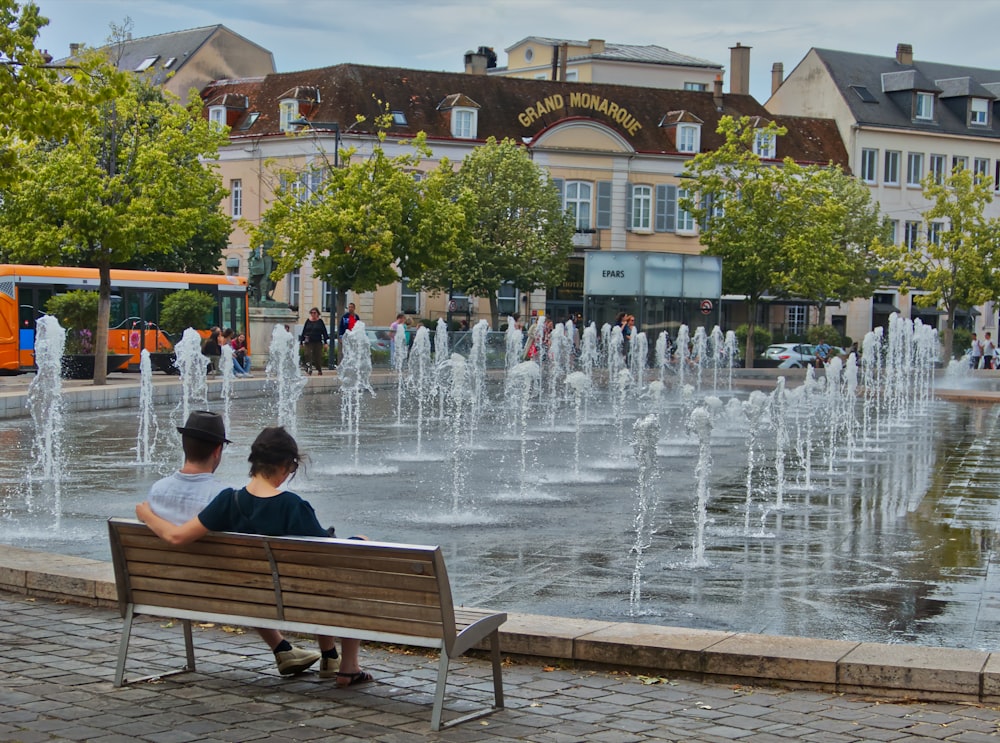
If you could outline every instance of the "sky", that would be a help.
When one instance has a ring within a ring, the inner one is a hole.
[[[489,2],[471,0],[35,0],[51,23],[41,31],[35,45],[59,58],[68,55],[71,42],[100,46],[108,40],[111,23],[120,26],[130,19],[134,38],[219,23],[272,52],[279,73],[347,63],[463,72],[465,52],[483,46],[494,47],[501,67],[507,63],[506,48],[531,35],[576,40],[599,38],[620,44],[653,44],[723,65],[728,72],[731,46],[751,46],[751,94],[763,104],[770,95],[772,64],[782,62],[786,77],[812,47],[894,57],[897,42],[912,44],[915,59],[1000,70],[995,53],[996,28],[1000,27],[1000,0],[653,0],[496,0]]]

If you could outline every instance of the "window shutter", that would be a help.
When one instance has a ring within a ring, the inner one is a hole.
[[[704,215],[699,224],[700,230],[705,230],[708,222],[713,215],[714,196],[711,194],[706,194],[702,196],[701,203],[701,207],[704,211]]]
[[[656,232],[676,232],[677,188],[673,185],[657,185],[656,190],[656,209],[654,227]]]
[[[612,207],[612,181],[597,181],[597,200],[596,229],[611,229]]]
[[[633,185],[627,182],[626,187],[625,214],[625,222],[626,230],[630,230],[633,228],[632,215],[632,193]]]
[[[565,189],[564,185],[565,181],[561,178],[552,178],[552,182],[556,189],[558,193],[560,205],[565,208],[565,195],[564,193]]]

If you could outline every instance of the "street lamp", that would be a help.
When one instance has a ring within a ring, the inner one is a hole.
[[[311,122],[303,117],[295,120],[289,121],[289,124],[299,127],[308,127],[311,132],[315,135],[322,131],[333,131],[335,136],[334,168],[339,168],[340,131],[340,124],[337,122],[320,122],[322,121]]]

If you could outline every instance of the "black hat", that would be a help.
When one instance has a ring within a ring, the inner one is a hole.
[[[189,416],[184,427],[177,427],[178,432],[184,435],[207,441],[218,443],[231,443],[226,437],[224,421],[219,414],[208,411],[193,411]]]

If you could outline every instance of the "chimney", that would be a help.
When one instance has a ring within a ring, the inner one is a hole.
[[[487,71],[487,65],[488,59],[486,55],[479,52],[474,52],[470,50],[466,52],[464,58],[465,70],[466,74],[485,75]]]
[[[750,53],[751,47],[743,47],[738,41],[736,46],[730,48],[731,53],[730,76],[730,93],[735,94],[749,94],[750,64]]]
[[[589,39],[588,44],[591,54],[600,54],[605,52],[606,47],[605,40],[601,39]]]
[[[69,47],[70,51],[70,57],[75,57],[78,53],[82,44],[76,43],[70,43]]]
[[[896,60],[900,65],[912,66],[913,62],[913,52],[912,45],[898,42],[896,50]]]
[[[777,92],[783,81],[783,63],[779,62],[775,62],[772,67],[771,78],[771,93],[772,95]]]
[[[720,74],[716,76],[714,83],[713,96],[713,100],[717,110],[722,112],[723,106],[723,86],[722,75]]]
[[[564,42],[560,46],[560,61],[559,80],[565,82],[567,78],[568,45],[569,44]]]

